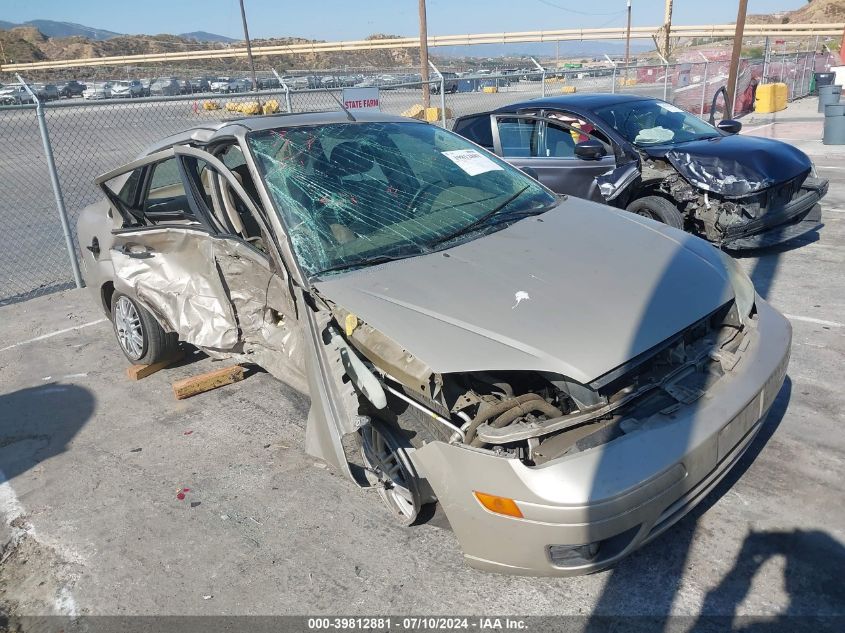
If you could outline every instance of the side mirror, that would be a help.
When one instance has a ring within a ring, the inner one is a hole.
[[[720,130],[729,134],[735,134],[739,132],[742,127],[742,123],[738,121],[730,119],[726,119],[719,122],[716,127]]]
[[[574,149],[575,155],[584,160],[596,160],[602,158],[607,153],[603,144],[597,140],[593,139],[580,142],[576,144]]]
[[[521,171],[533,179],[539,181],[539,176],[535,169],[529,166],[524,166],[519,168]]]

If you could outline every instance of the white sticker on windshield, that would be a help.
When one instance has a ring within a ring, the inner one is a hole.
[[[672,104],[666,103],[661,103],[660,105],[664,110],[672,112],[681,113],[685,112],[684,110]]]
[[[470,176],[472,176],[495,170],[502,170],[501,166],[475,150],[470,149],[466,150],[454,150],[440,152],[453,162]]]

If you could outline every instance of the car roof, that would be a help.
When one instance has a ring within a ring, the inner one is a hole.
[[[590,110],[619,103],[654,100],[654,97],[628,94],[603,93],[584,93],[580,94],[563,95],[548,97],[543,97],[504,106],[495,112],[508,112],[528,108],[574,108]]]
[[[360,111],[354,113],[355,122],[349,121],[344,111],[330,111],[326,112],[286,113],[235,118],[204,124],[169,136],[146,148],[141,157],[174,145],[190,142],[205,144],[213,141],[216,136],[229,136],[235,130],[226,130],[225,128],[234,127],[246,132],[259,131],[281,127],[295,127],[316,125],[365,123],[370,122],[398,122],[426,124],[420,120],[377,112]]]

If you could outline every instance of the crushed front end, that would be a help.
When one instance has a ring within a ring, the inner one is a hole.
[[[443,377],[444,415],[459,413],[468,422],[462,428],[465,438],[427,444],[413,453],[413,461],[440,501],[470,565],[503,573],[564,576],[588,573],[607,568],[672,525],[705,497],[737,461],[753,439],[784,381],[792,332],[787,321],[757,296],[755,312],[741,323],[734,305],[724,307],[646,355],[589,385],[580,385],[561,376],[494,373]]]
[[[785,180],[778,172],[769,173],[761,166],[752,170],[733,159],[724,160],[717,156],[706,156],[680,151],[671,151],[662,156],[644,158],[643,181],[650,180],[661,194],[675,201],[689,228],[725,249],[733,251],[764,248],[784,243],[816,231],[822,226],[820,201],[828,192],[828,180],[817,177],[809,160],[793,169]]]

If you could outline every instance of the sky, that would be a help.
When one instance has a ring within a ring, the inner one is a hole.
[[[0,19],[16,23],[34,19],[47,19],[71,22],[122,33],[180,33],[200,30],[242,39],[242,31],[238,0],[28,0],[0,0]],[[409,36],[417,34],[417,0],[312,0],[308,2],[288,0],[244,0],[252,38],[293,36],[325,40],[361,39],[373,33]],[[439,0],[427,0],[428,32],[434,35],[549,29],[625,26],[625,0]],[[673,24],[706,24],[735,22],[738,0],[674,0]],[[659,25],[663,18],[664,0],[632,0],[632,21],[635,26]],[[807,0],[749,0],[749,13],[770,13],[802,7]]]

